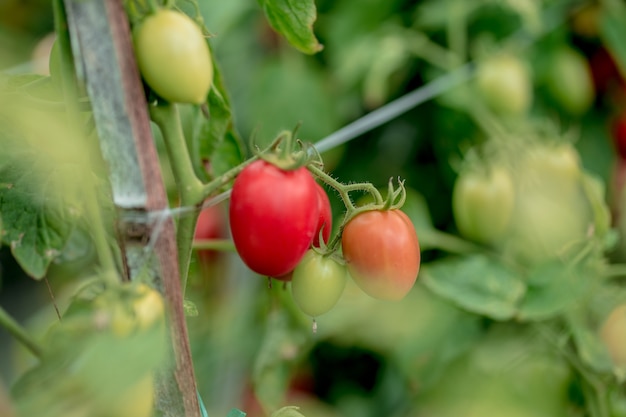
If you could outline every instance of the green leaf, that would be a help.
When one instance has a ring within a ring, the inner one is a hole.
[[[589,200],[594,216],[594,220],[595,234],[601,238],[605,238],[611,229],[611,215],[610,210],[607,204],[605,185],[600,177],[585,171],[582,177],[582,182],[583,190]]]
[[[323,47],[317,40],[313,31],[313,25],[316,19],[317,15],[315,4],[313,0],[259,0],[262,7],[271,26],[288,40],[290,44],[302,52],[309,54],[313,54],[320,51]]]
[[[243,145],[234,126],[231,105],[220,73],[216,63],[214,63],[215,72],[214,77],[214,83],[207,97],[208,115],[204,115],[199,108],[193,107],[190,147],[196,173],[206,180],[216,177],[243,161]],[[206,161],[211,161],[207,173]]]
[[[613,368],[613,363],[605,345],[584,319],[575,315],[571,314],[568,318],[570,328],[576,347],[578,355],[583,362],[598,372],[605,373],[610,373]]]
[[[459,306],[469,311],[487,316],[497,320],[504,320],[512,318],[516,313],[518,305],[525,293],[525,285],[521,277],[498,262],[484,255],[472,255],[465,257],[437,261],[424,267],[421,273],[422,280],[429,289],[440,296],[453,302]]]
[[[528,285],[526,295],[518,313],[518,318],[522,320],[543,320],[558,315],[581,300],[589,291],[595,281],[579,268],[568,266],[558,261],[554,261],[549,263],[541,265],[530,272],[527,283]]]
[[[4,126],[0,134],[2,149],[0,156],[0,214],[4,220],[2,232],[2,242],[10,246],[13,255],[25,272],[38,280],[42,278],[51,262],[60,255],[82,211],[77,177],[82,179],[81,166],[73,161],[72,152],[63,148],[74,145],[66,141],[67,130],[63,130],[47,116],[37,113],[30,113],[28,118],[22,114],[2,113],[0,108],[0,125]],[[32,126],[32,120],[37,120],[37,126]]]
[[[265,334],[255,361],[252,377],[255,394],[265,411],[275,409],[282,404],[287,388],[296,351],[297,353],[305,341],[301,327],[295,327],[290,321],[289,313],[285,309],[272,311],[267,318]]]
[[[611,4],[613,7],[603,9],[600,18],[600,34],[609,51],[615,60],[623,77],[626,77],[626,44],[623,39],[626,39],[626,7],[620,2],[615,2]]]

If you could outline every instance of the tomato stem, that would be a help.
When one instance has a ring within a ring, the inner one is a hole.
[[[226,239],[196,239],[193,243],[193,250],[210,250],[223,251],[234,252],[236,249],[232,240]]]
[[[196,176],[187,147],[182,128],[179,112],[175,104],[170,103],[162,105],[150,107],[150,113],[153,120],[161,130],[172,169],[174,178],[179,194],[182,206],[195,206],[203,202],[204,188],[202,183]],[[192,213],[179,219],[176,234],[178,252],[180,277],[183,294],[186,284],[192,249],[193,238],[199,211],[193,211]]]
[[[0,306],[0,326],[4,327],[15,339],[21,343],[37,358],[41,358],[43,354],[43,349],[38,343],[33,340],[26,330],[9,315],[7,311]]]
[[[626,277],[626,264],[609,264],[605,266],[605,269],[603,273],[603,277],[608,278],[621,278]]]
[[[383,199],[379,191],[370,183],[365,183],[343,184],[333,178],[315,165],[308,165],[307,167],[312,174],[336,190],[339,194],[348,212],[351,213],[357,209],[352,202],[349,196],[349,192],[358,191],[363,191],[368,192],[374,196],[376,205],[383,204]]]

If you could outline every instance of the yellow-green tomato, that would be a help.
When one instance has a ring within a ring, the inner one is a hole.
[[[493,167],[487,172],[465,172],[458,177],[454,186],[452,198],[453,212],[457,227],[462,235],[472,240],[485,244],[492,244],[499,240],[506,232],[513,212],[515,197],[515,189],[510,173],[503,167]]]
[[[604,322],[600,330],[600,336],[606,346],[616,368],[620,369],[622,373],[626,371],[626,304],[621,304],[612,310]]]
[[[479,64],[477,71],[476,85],[479,92],[487,106],[497,113],[505,115],[522,115],[527,112],[532,102],[533,92],[530,71],[523,61],[515,55],[509,54],[499,54],[487,58]]]
[[[105,417],[150,417],[153,415],[154,403],[154,383],[152,374],[144,377],[113,402],[110,405]]]
[[[345,287],[347,279],[347,271],[346,267],[335,260],[331,257],[322,255],[312,250],[308,250],[293,272],[291,287],[293,299],[300,309],[306,314],[312,317],[316,317],[329,311],[338,301]]]
[[[584,56],[576,50],[570,47],[562,47],[553,51],[549,59],[550,64],[546,76],[546,83],[548,91],[557,103],[565,110],[573,115],[580,115],[586,112],[592,106],[595,96],[595,90],[590,68]]]
[[[184,14],[173,10],[160,10],[149,16],[136,28],[133,33],[136,57],[140,72],[150,88],[165,100],[172,102],[199,104],[204,102],[212,83],[213,75],[213,69],[210,51],[201,29],[191,18]]]

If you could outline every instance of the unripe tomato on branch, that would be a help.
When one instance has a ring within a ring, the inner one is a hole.
[[[314,250],[309,250],[295,269],[293,273],[292,286],[291,286],[293,298],[296,303],[304,313],[314,318],[329,311],[338,301],[345,287],[347,276],[346,267],[330,256],[324,256],[318,253]]]
[[[396,208],[391,210],[372,210],[358,214],[347,223],[343,231],[342,240],[343,253],[349,273],[362,290],[372,297],[385,300],[401,300],[410,290],[416,281],[420,265],[420,250],[418,240],[414,226],[406,214]]]
[[[185,14],[172,10],[161,9],[145,18],[133,31],[133,36],[137,63],[141,74],[151,89],[164,99],[173,102],[200,104],[205,101],[213,79],[213,67],[210,50],[201,28],[190,18]]]
[[[460,174],[455,183],[452,196],[453,212],[458,229],[463,236],[484,244],[494,244],[504,235],[510,222],[515,200],[515,194],[513,181],[509,172],[503,167],[496,166],[489,169],[487,173],[471,172],[465,172]]]

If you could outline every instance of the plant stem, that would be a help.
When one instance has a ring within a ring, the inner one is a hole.
[[[236,250],[234,244],[232,240],[226,239],[202,239],[193,241],[193,250],[205,250],[228,251],[233,252]]]
[[[202,190],[202,198],[203,200],[211,196],[214,192],[227,184],[232,180],[245,168],[252,163],[260,159],[260,155],[276,148],[280,142],[284,139],[284,135],[279,135],[271,144],[257,154],[244,161],[208,183],[203,185]]]
[[[172,168],[174,179],[178,189],[182,205],[197,205],[203,200],[202,183],[197,177],[193,168],[184,136],[179,114],[178,109],[175,104],[169,103],[164,105],[150,106],[150,114],[152,119],[158,126],[162,133],[168,155]]]
[[[352,202],[349,196],[349,192],[356,191],[363,191],[371,193],[374,196],[376,204],[382,204],[383,200],[381,194],[371,183],[358,183],[345,185],[336,180],[319,168],[313,165],[306,166],[312,174],[336,190],[339,194],[347,210],[347,217],[352,217],[352,213],[358,210]]]
[[[196,175],[190,158],[183,132],[178,110],[175,104],[168,104],[150,107],[150,113],[153,120],[159,127],[162,133],[168,155],[172,168],[174,178],[179,194],[181,205],[185,207],[199,205],[203,199],[203,185]],[[199,211],[196,210],[187,215],[180,218],[177,225],[176,238],[178,253],[181,285],[184,295],[191,256],[193,238]]]
[[[467,2],[464,0],[449,0],[451,13],[451,17],[447,20],[448,24],[446,29],[447,33],[448,45],[454,56],[458,59],[459,63],[465,60],[467,55],[467,16],[468,12],[466,8]]]
[[[4,327],[13,337],[24,345],[32,354],[38,358],[41,358],[43,354],[43,350],[39,344],[35,342],[25,330],[0,306],[0,326]]]
[[[418,233],[422,249],[439,249],[450,253],[459,254],[468,254],[480,252],[484,252],[485,248],[466,240],[445,232],[435,229],[426,231],[422,231]]]
[[[626,264],[609,264],[605,266],[605,269],[603,275],[606,278],[617,278],[626,277]]]
[[[93,240],[100,265],[106,273],[102,274],[103,278],[109,283],[114,284],[119,281],[117,272],[118,270],[117,265],[107,238],[107,233],[102,220],[103,218],[101,208],[98,203],[98,198],[93,187],[84,187],[83,191],[86,196],[85,200],[86,212],[86,216],[91,227],[90,234]]]

